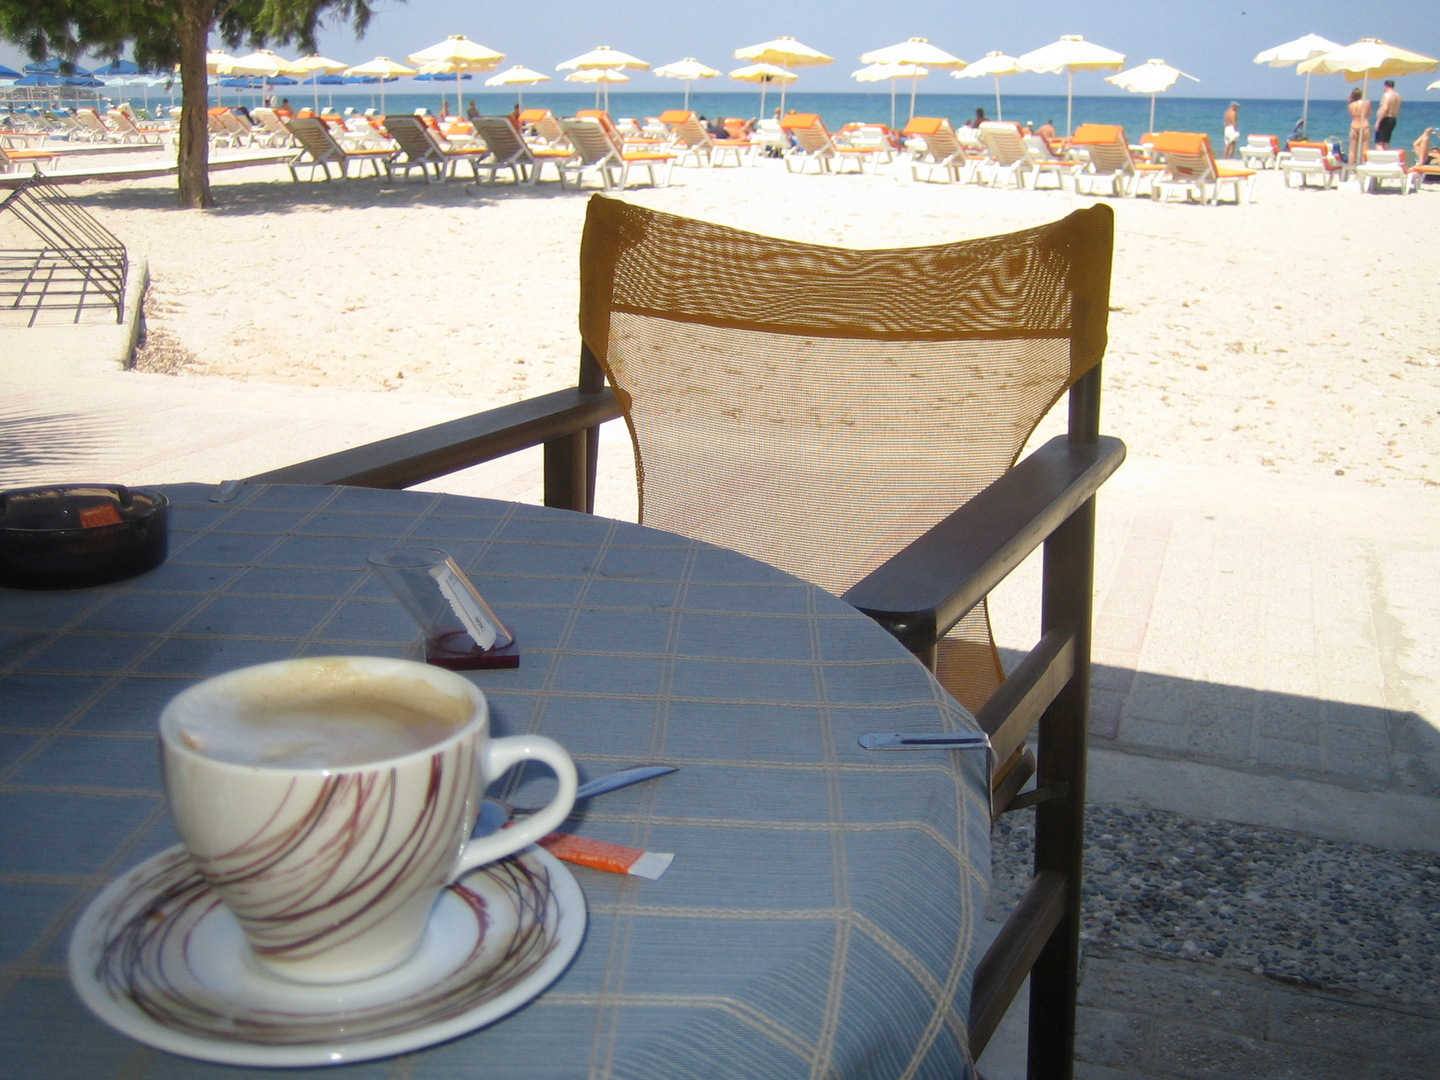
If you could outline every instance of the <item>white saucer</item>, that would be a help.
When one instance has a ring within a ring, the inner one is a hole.
[[[538,995],[565,969],[582,942],[587,917],[583,892],[567,868],[543,849],[533,848],[473,871],[440,895],[418,953],[398,969],[367,980],[336,986],[307,986],[274,978],[255,965],[235,920],[193,868],[182,846],[176,846],[142,863],[111,884],[90,903],[72,934],[69,956],[70,977],[83,1002],[104,1021],[141,1042],[180,1055],[233,1065],[290,1067],[348,1063],[397,1054],[440,1043],[498,1020]]]

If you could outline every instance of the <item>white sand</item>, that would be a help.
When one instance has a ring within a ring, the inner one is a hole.
[[[1283,189],[1278,172],[1262,173],[1253,205],[1208,207],[1111,199],[1117,218],[1110,347],[1105,365],[1106,429],[1126,439],[1133,455],[1180,463],[1261,467],[1287,475],[1344,475],[1373,485],[1440,483],[1440,301],[1434,288],[1440,263],[1440,190],[1405,196]],[[577,250],[587,195],[503,185],[470,195],[463,184],[354,182],[297,186],[275,168],[246,170],[217,177],[218,209],[203,213],[174,211],[170,181],[87,186],[84,201],[137,253],[149,257],[154,291],[151,323],[195,356],[182,379],[218,378],[461,398],[476,409],[566,385],[577,362]],[[877,176],[788,175],[778,161],[749,169],[679,169],[669,189],[631,188],[624,197],[657,208],[800,240],[859,247],[919,244],[994,233],[1048,221],[1096,200],[1053,191],[1012,191],[913,183],[895,169]]]

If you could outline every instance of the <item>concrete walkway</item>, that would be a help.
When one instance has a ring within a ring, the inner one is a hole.
[[[1132,457],[1100,497],[1091,782],[1092,828],[1078,1075],[1113,1080],[1155,1077],[1440,1077],[1440,551],[1440,496],[1433,492],[1159,465],[1132,446]],[[120,329],[112,325],[0,331],[0,486],[64,480],[222,481],[462,415],[475,406],[460,398],[338,391],[119,372],[113,359]],[[535,451],[426,485],[430,489],[539,501],[539,456]],[[995,622],[1001,647],[1023,649],[1034,639],[1039,574],[1028,564],[996,595]],[[599,511],[635,519],[629,437],[609,424],[603,442]],[[1024,1008],[1016,1007],[980,1065],[990,1080],[1023,1076]],[[997,895],[1024,875],[1013,854],[1028,824],[1021,813],[997,835]]]

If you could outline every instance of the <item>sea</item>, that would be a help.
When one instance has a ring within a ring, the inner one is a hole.
[[[1003,95],[997,115],[995,93],[916,94],[915,116],[947,117],[957,126],[983,107],[987,118],[1039,123],[1052,118],[1058,131],[1064,128],[1067,102],[1064,95]],[[785,109],[819,113],[831,131],[851,122],[891,123],[891,95],[884,87],[871,92],[786,92]],[[1217,151],[1223,147],[1223,114],[1232,99],[1160,96],[1156,97],[1154,129],[1206,133]],[[1074,123],[1121,124],[1132,139],[1151,129],[1149,96],[1075,96],[1073,106]],[[1241,135],[1265,134],[1287,139],[1302,114],[1302,100],[1238,98]],[[769,88],[762,113],[759,90],[713,92],[696,89],[690,94],[690,108],[703,115],[747,118],[771,115],[780,102],[779,88]],[[1329,92],[1319,92],[1309,102],[1308,133],[1311,140],[1336,139],[1347,146],[1349,125],[1345,99],[1352,86],[1337,79]],[[663,92],[611,91],[610,111],[613,116],[643,118],[683,106],[683,83]],[[1392,145],[1408,149],[1425,127],[1440,127],[1440,94],[1433,100],[1406,99]],[[526,88],[522,95],[525,108],[548,108],[562,117],[596,105],[594,93]],[[387,92],[383,103],[387,112],[411,112],[420,106],[436,113],[442,96],[454,107],[454,84],[437,83],[438,90]],[[508,113],[517,100],[514,91],[472,90],[464,86],[466,103],[473,97],[483,114]],[[331,98],[322,87],[319,102],[337,107],[380,108],[379,93],[336,92]],[[296,108],[312,102],[312,91],[304,86],[272,89],[274,96],[288,96]],[[909,115],[910,97],[902,86],[895,95],[895,121],[902,128]],[[239,103],[255,104],[256,93],[239,91]],[[236,103],[237,91],[224,91],[223,104]],[[1379,87],[1372,83],[1372,99],[1378,101]]]

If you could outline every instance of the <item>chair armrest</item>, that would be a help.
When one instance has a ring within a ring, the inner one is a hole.
[[[1064,435],[1051,440],[851,588],[842,598],[881,624],[914,653],[928,650],[1094,493],[1125,459],[1125,446],[1118,438],[1102,437],[1093,443],[1073,443]]]
[[[591,394],[570,388],[248,477],[253,482],[287,484],[337,484],[390,489],[403,488],[524,449],[583,431],[620,416],[620,407],[609,387]]]

